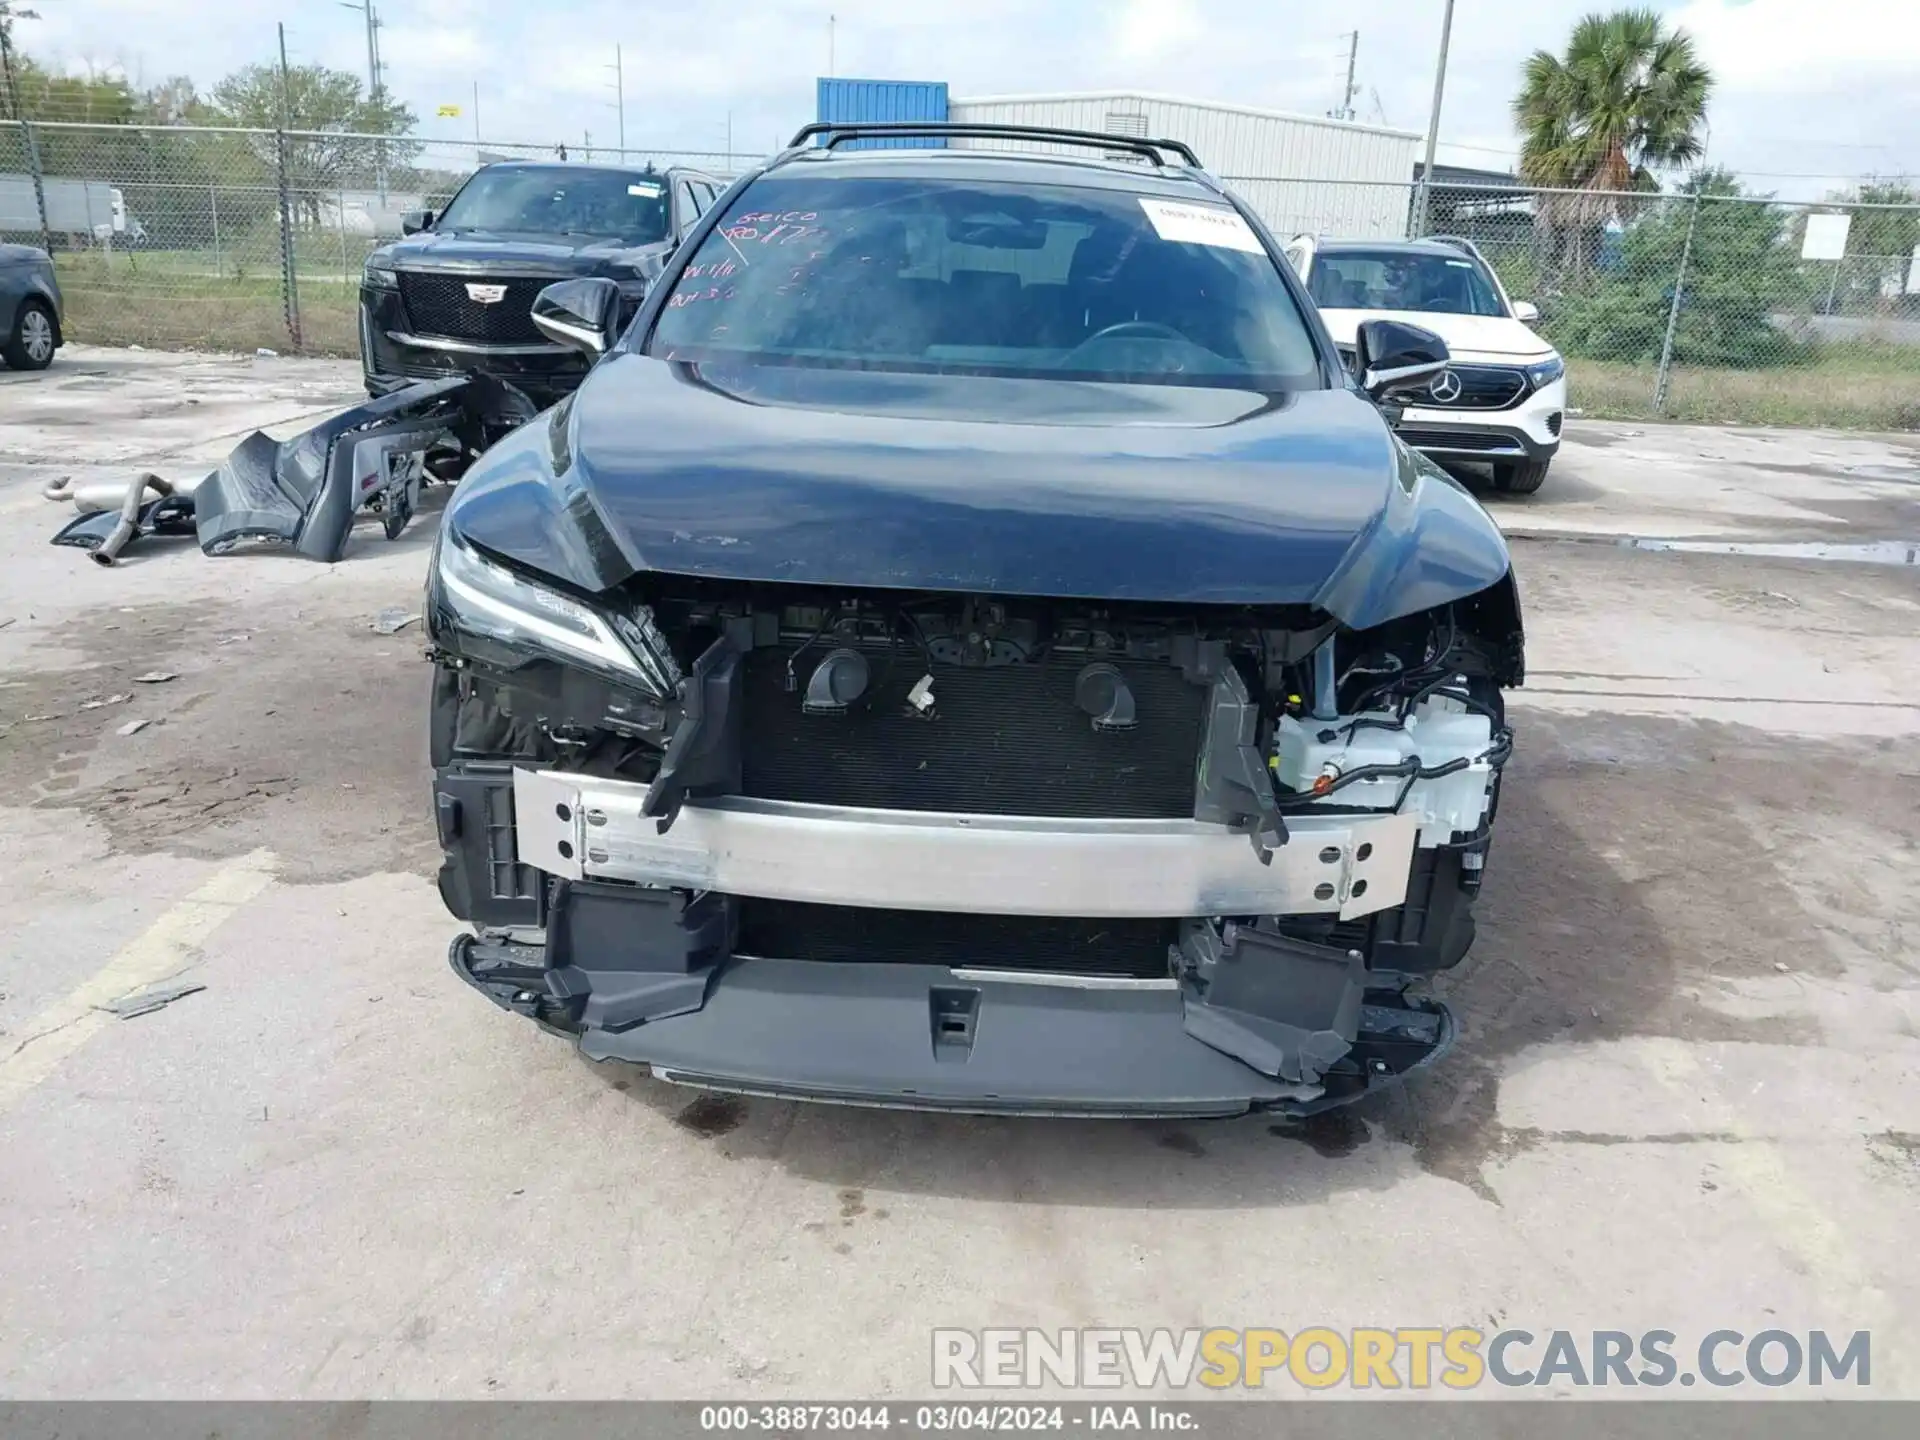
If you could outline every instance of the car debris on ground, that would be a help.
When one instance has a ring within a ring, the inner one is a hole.
[[[81,512],[57,531],[51,543],[85,549],[97,563],[110,566],[136,541],[151,537],[195,535],[204,553],[217,556],[252,543],[285,546],[309,558],[333,564],[342,558],[355,519],[363,510],[379,514],[387,539],[397,539],[412,518],[425,483],[453,483],[496,438],[534,416],[536,407],[526,395],[507,383],[474,373],[422,382],[349,408],[282,442],[256,431],[241,442],[220,466],[190,488],[179,489],[161,476],[143,472],[127,483],[80,485],[63,476],[41,492],[49,500],[70,502]]]
[[[161,982],[138,989],[107,1003],[95,1006],[96,1010],[112,1014],[122,1019],[128,1019],[152,1013],[182,998],[206,990],[206,984],[192,981],[173,980]]]

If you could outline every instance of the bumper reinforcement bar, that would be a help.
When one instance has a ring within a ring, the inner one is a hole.
[[[1012,915],[1103,917],[1335,914],[1346,920],[1402,903],[1418,827],[1416,816],[1289,814],[1290,838],[1264,866],[1241,834],[1225,825],[1185,819],[1076,819],[883,810],[729,797],[687,803],[666,835],[642,810],[647,786],[571,773],[518,769],[513,776],[518,860],[569,880],[614,880],[787,901],[930,911],[976,911]]]

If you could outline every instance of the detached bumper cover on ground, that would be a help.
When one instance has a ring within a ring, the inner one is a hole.
[[[282,442],[256,430],[190,493],[141,504],[138,482],[128,507],[83,514],[60,529],[52,543],[87,549],[110,559],[129,541],[144,535],[195,532],[205,554],[222,554],[250,541],[283,545],[309,558],[331,563],[341,559],[356,516],[362,509],[378,509],[388,538],[396,538],[412,517],[421,485],[431,479],[454,480],[496,435],[531,418],[536,410],[527,397],[501,381],[475,373],[415,384],[348,409]]]

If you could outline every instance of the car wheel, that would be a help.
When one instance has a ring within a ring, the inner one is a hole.
[[[1496,464],[1493,468],[1493,477],[1495,488],[1503,493],[1516,494],[1532,494],[1540,489],[1548,473],[1550,462],[1543,460],[1529,460],[1516,462]]]
[[[0,350],[8,366],[18,370],[43,370],[51,364],[58,343],[56,327],[51,311],[40,301],[30,300],[20,306],[11,335]]]

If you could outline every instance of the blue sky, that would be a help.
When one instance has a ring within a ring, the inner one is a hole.
[[[958,95],[1130,87],[1322,114],[1338,101],[1345,65],[1345,30],[1359,29],[1359,117],[1421,130],[1429,106],[1442,0],[818,0],[540,0],[378,0],[390,86],[421,114],[425,133],[470,140],[475,83],[484,135],[498,141],[611,143],[616,127],[611,66],[616,42],[624,48],[628,145],[719,151],[731,120],[735,149],[759,154],[811,117],[814,78],[827,70],[830,12],[837,74],[878,78],[946,79]],[[1909,0],[1697,0],[1660,7],[1693,33],[1721,82],[1711,116],[1713,156],[1787,196],[1811,196],[1856,175],[1920,172],[1920,9]],[[227,70],[274,55],[276,19],[287,21],[291,57],[365,72],[362,16],[329,0],[241,0],[217,8],[203,0],[36,0],[43,18],[19,26],[24,48],[67,64],[123,68],[141,82],[186,72],[206,87]],[[1442,130],[1442,160],[1503,166],[1514,154],[1507,109],[1525,56],[1536,47],[1558,48],[1576,17],[1599,6],[1567,0],[1458,0]],[[434,118],[441,103],[461,105],[460,119]]]

